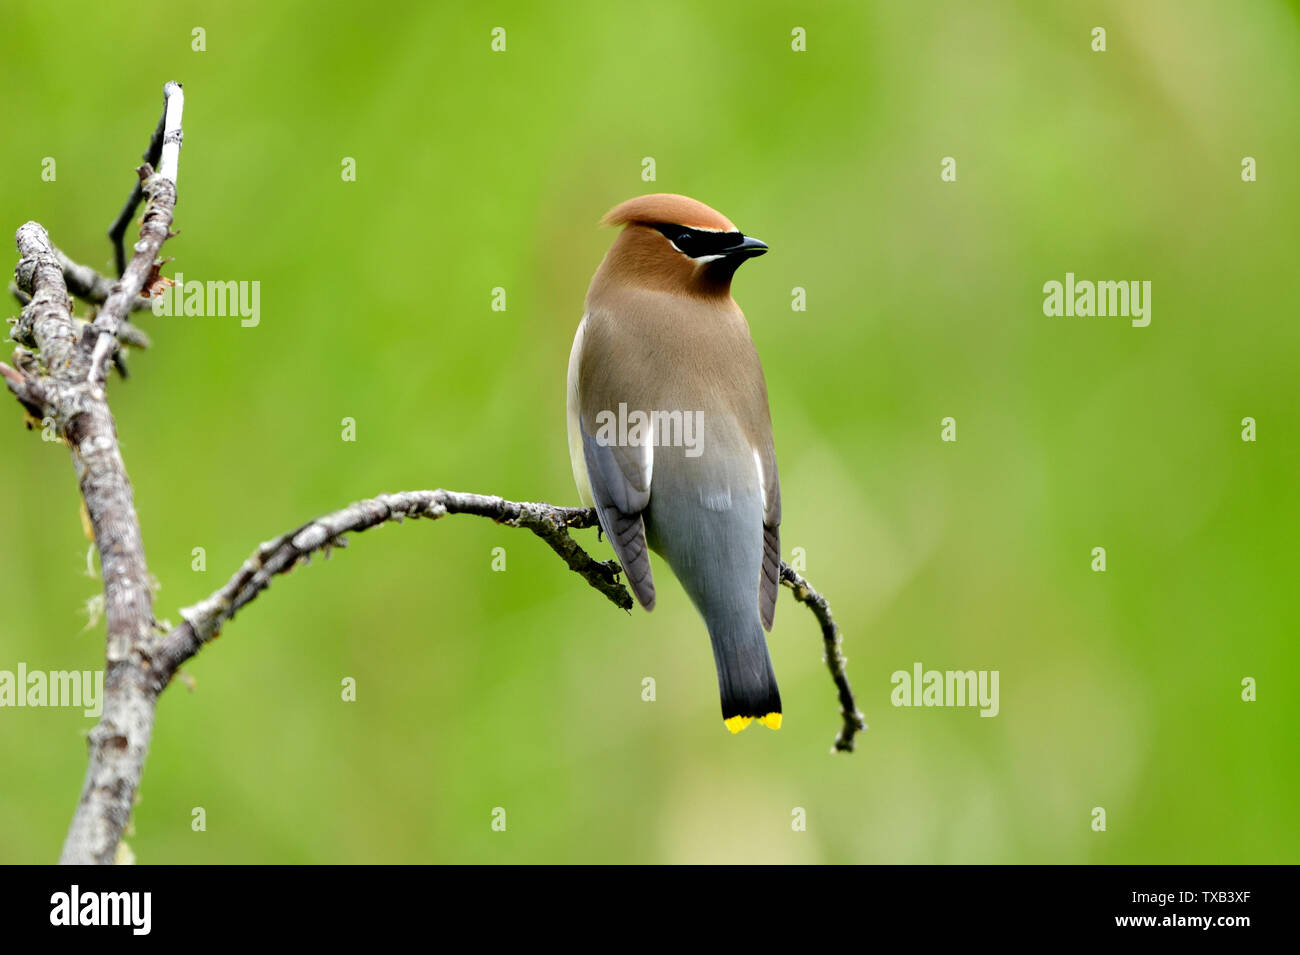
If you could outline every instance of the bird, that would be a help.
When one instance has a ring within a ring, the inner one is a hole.
[[[781,499],[766,381],[745,316],[731,294],[731,281],[740,264],[769,250],[764,242],[744,234],[727,218],[699,200],[660,192],[632,198],[610,209],[600,224],[622,228],[592,278],[569,358],[566,407],[571,464],[582,504],[594,508],[637,602],[649,612],[655,607],[656,593],[649,551],[665,560],[703,619],[710,636],[725,727],[735,735],[756,720],[774,730],[781,726],[782,704],[765,634],[772,629],[779,583]]]

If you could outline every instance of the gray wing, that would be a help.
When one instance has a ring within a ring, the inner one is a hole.
[[[601,525],[607,535],[637,600],[648,611],[655,606],[655,592],[642,514],[649,501],[653,447],[601,445],[588,431],[586,421],[580,421],[583,450],[592,495]]]
[[[774,621],[775,608],[780,584],[780,552],[779,529],[781,518],[781,505],[779,481],[774,453],[769,443],[766,455],[761,452],[756,456],[760,467],[760,478],[765,509],[763,534],[764,549],[759,591],[759,602],[760,616],[764,630],[771,631]]]

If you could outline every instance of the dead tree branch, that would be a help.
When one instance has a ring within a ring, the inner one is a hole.
[[[450,514],[472,514],[491,518],[499,523],[530,530],[549,545],[570,568],[621,609],[631,610],[633,598],[618,579],[620,568],[616,561],[596,561],[569,536],[569,529],[595,526],[595,512],[584,508],[558,507],[543,503],[521,503],[478,494],[441,490],[401,492],[364,500],[313,521],[260,545],[229,581],[203,601],[180,612],[185,622],[168,633],[153,657],[154,671],[160,692],[179,667],[219,633],[224,623],[266,589],[276,575],[287,573],[313,553],[347,545],[345,534],[360,532],[390,521],[401,522],[407,518],[440,518]]]
[[[437,519],[450,514],[471,514],[490,518],[498,523],[530,530],[549,545],[575,572],[622,610],[631,611],[634,600],[619,578],[620,567],[616,561],[596,561],[569,536],[569,530],[598,526],[594,509],[515,502],[492,496],[438,489],[400,492],[364,500],[317,519],[261,544],[224,586],[199,603],[180,611],[184,623],[172,629],[154,651],[151,663],[157,693],[166,687],[180,666],[219,634],[223,624],[270,586],[272,579],[309,560],[312,553],[347,546],[346,535],[407,518]],[[825,598],[787,564],[781,562],[781,582],[791,589],[797,601],[809,607],[822,629],[826,662],[837,689],[844,723],[834,742],[834,750],[853,751],[855,733],[868,729],[847,679],[840,632]]]
[[[146,166],[140,169],[142,193],[148,198],[142,235],[122,280],[112,288],[92,325],[74,320],[62,263],[44,229],[33,221],[21,226],[16,237],[20,260],[15,271],[16,286],[30,297],[11,334],[20,347],[14,354],[16,369],[0,363],[0,376],[26,409],[38,419],[49,417],[69,447],[98,550],[104,583],[107,638],[104,711],[89,739],[90,763],[60,861],[111,863],[129,817],[152,731],[155,699],[146,664],[154,639],[152,592],[132,492],[105,393],[107,361],[114,353],[128,311],[154,267],[156,253],[169,232],[176,195],[176,163],[155,173]],[[166,85],[168,124],[179,144],[182,99],[179,84]]]
[[[90,371],[92,376],[102,381],[106,373],[106,362],[116,350],[120,333],[131,307],[157,269],[157,256],[170,233],[176,197],[179,151],[183,136],[181,123],[184,103],[183,88],[175,82],[166,84],[162,142],[158,169],[155,174],[147,163],[138,170],[144,194],[148,199],[133,257],[96,316],[94,326],[108,333],[96,342]]]
[[[567,566],[621,609],[631,610],[633,599],[620,580],[618,562],[594,560],[568,533],[598,525],[594,510],[510,501],[497,497],[440,490],[399,492],[364,500],[310,522],[262,544],[226,584],[204,600],[181,611],[183,623],[161,636],[154,616],[151,584],[131,488],[106,397],[107,367],[122,345],[148,341],[127,322],[131,311],[147,307],[147,293],[158,279],[159,252],[172,233],[184,99],[179,83],[164,87],[165,111],[139,174],[138,194],[148,200],[130,262],[124,263],[120,237],[139,200],[135,191],[110,233],[118,245],[120,280],[113,282],[61,254],[40,225],[31,221],[18,228],[14,294],[23,307],[11,333],[16,345],[13,368],[0,362],[0,376],[33,419],[50,419],[70,450],[99,555],[105,595],[106,665],[102,718],[89,735],[89,765],[60,859],[64,863],[114,863],[143,773],[158,698],[184,662],[193,657],[240,610],[270,586],[273,579],[322,552],[347,545],[346,535],[408,518],[438,519],[450,514],[471,514],[530,531],[547,543]],[[780,578],[815,615],[822,629],[828,667],[837,688],[844,723],[834,748],[852,751],[854,734],[866,728],[845,674],[840,635],[825,599],[784,563]],[[99,307],[92,323],[74,319],[69,291]]]
[[[135,211],[143,196],[142,184],[138,181],[133,187],[129,197],[108,231],[108,236],[114,247],[116,269],[119,276],[124,274],[126,266],[124,243],[126,232]],[[167,115],[170,101],[165,87],[163,113],[152,136],[149,144],[142,158],[145,165],[152,167],[158,166],[160,160],[166,128]]]
[[[61,265],[68,292],[89,304],[100,306],[107,300],[115,283],[92,268],[75,262],[57,247],[52,248]],[[150,340],[143,330],[128,321],[124,321],[120,324],[117,336],[122,344],[144,349],[150,347]],[[11,282],[9,290],[21,307],[25,307],[31,302],[31,296]],[[151,301],[141,294],[130,305],[131,312],[151,309]],[[114,354],[114,362],[123,378],[127,378],[127,367],[121,354]]]
[[[116,282],[92,268],[74,261],[56,247],[54,251],[60,262],[68,290],[73,295],[93,305],[103,305],[109,297]],[[142,311],[151,309],[151,299],[139,294],[131,304],[130,311]]]
[[[152,594],[131,488],[117,442],[115,425],[105,398],[103,378],[91,373],[100,330],[72,318],[62,271],[43,227],[29,222],[18,230],[17,242],[21,257],[16,273],[19,285],[32,295],[13,332],[16,342],[38,348],[38,356],[20,349],[15,355],[16,370],[0,364],[7,385],[35,418],[51,418],[70,449],[98,549],[104,582],[107,642],[104,709],[99,724],[90,732],[90,765],[62,857],[65,862],[111,862],[129,815],[152,728],[154,703],[143,669],[153,630]]]
[[[855,734],[868,728],[864,718],[857,708],[854,695],[848,680],[846,671],[847,659],[842,652],[842,638],[826,598],[820,594],[801,576],[783,561],[780,570],[780,582],[791,589],[797,601],[809,607],[822,629],[825,650],[824,659],[837,689],[843,723],[834,743],[834,750],[853,752]]]

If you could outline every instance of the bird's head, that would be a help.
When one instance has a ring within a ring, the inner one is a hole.
[[[606,257],[605,266],[625,281],[646,286],[700,295],[727,295],[734,272],[745,260],[765,253],[769,248],[762,241],[742,234],[730,220],[704,203],[681,195],[661,193],[642,196],[624,202],[610,210],[602,220],[601,225],[626,226]]]

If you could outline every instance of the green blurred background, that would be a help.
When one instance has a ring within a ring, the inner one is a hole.
[[[321,513],[383,491],[437,486],[574,504],[564,425],[564,370],[588,281],[613,235],[594,224],[616,202],[647,191],[683,192],[706,201],[773,247],[735,281],[767,372],[783,484],[785,553],[798,546],[844,629],[851,676],[870,727],[854,755],[827,754],[839,718],[813,618],[783,592],[771,645],[787,711],[782,731],[724,732],[707,635],[677,584],[662,580],[654,614],[618,612],[529,535],[471,517],[382,528],[281,581],[232,623],[163,697],[129,844],[140,862],[600,861],[987,862],[1300,862],[1297,745],[1297,298],[1300,17],[1295,3],[819,3],[814,9],[753,0],[743,3],[369,5],[175,3],[149,11],[95,3],[5,4],[0,56],[4,103],[0,228],[37,218],[73,258],[108,269],[105,234],[159,113],[163,81],[181,79],[187,96],[173,264],[186,278],[261,281],[261,320],[141,317],[154,343],[111,394],[164,619],[218,587],[260,541]],[[26,430],[12,401],[0,437],[5,532],[0,537],[0,670],[102,666],[103,622],[84,630],[91,579],[69,455]],[[84,775],[87,719],[72,709],[0,709],[0,862],[55,860]],[[999,669],[1002,713],[891,707],[889,674],[912,666]],[[1152,322],[1043,316],[1041,285],[1070,271],[1080,278],[1152,281]],[[957,418],[958,442],[939,441],[942,417]],[[940,182],[941,157],[957,158],[957,182]],[[1092,547],[1107,547],[1108,572],[1090,571]],[[1259,181],[1242,183],[1242,157],[1256,157]],[[1090,50],[1092,27],[1108,29],[1106,53]],[[1258,442],[1241,441],[1242,417],[1258,420]],[[356,157],[357,182],[341,181],[342,157]],[[1242,678],[1258,680],[1258,701],[1240,700]],[[343,678],[356,678],[358,701],[340,702]],[[493,807],[507,809],[507,832],[490,830]],[[793,27],[807,29],[807,52],[791,51]],[[807,312],[791,311],[793,287],[807,289]],[[57,181],[40,180],[43,157],[57,159]],[[496,26],[507,29],[507,52],[489,49]],[[640,699],[645,676],[657,679],[657,702]],[[1107,832],[1090,830],[1095,806],[1107,810]],[[807,810],[807,832],[791,831],[793,808]],[[206,809],[207,831],[191,831],[192,808]],[[340,440],[343,418],[357,420],[357,441]],[[506,547],[507,572],[490,570],[496,546]],[[194,26],[206,29],[206,52],[190,50]]]

